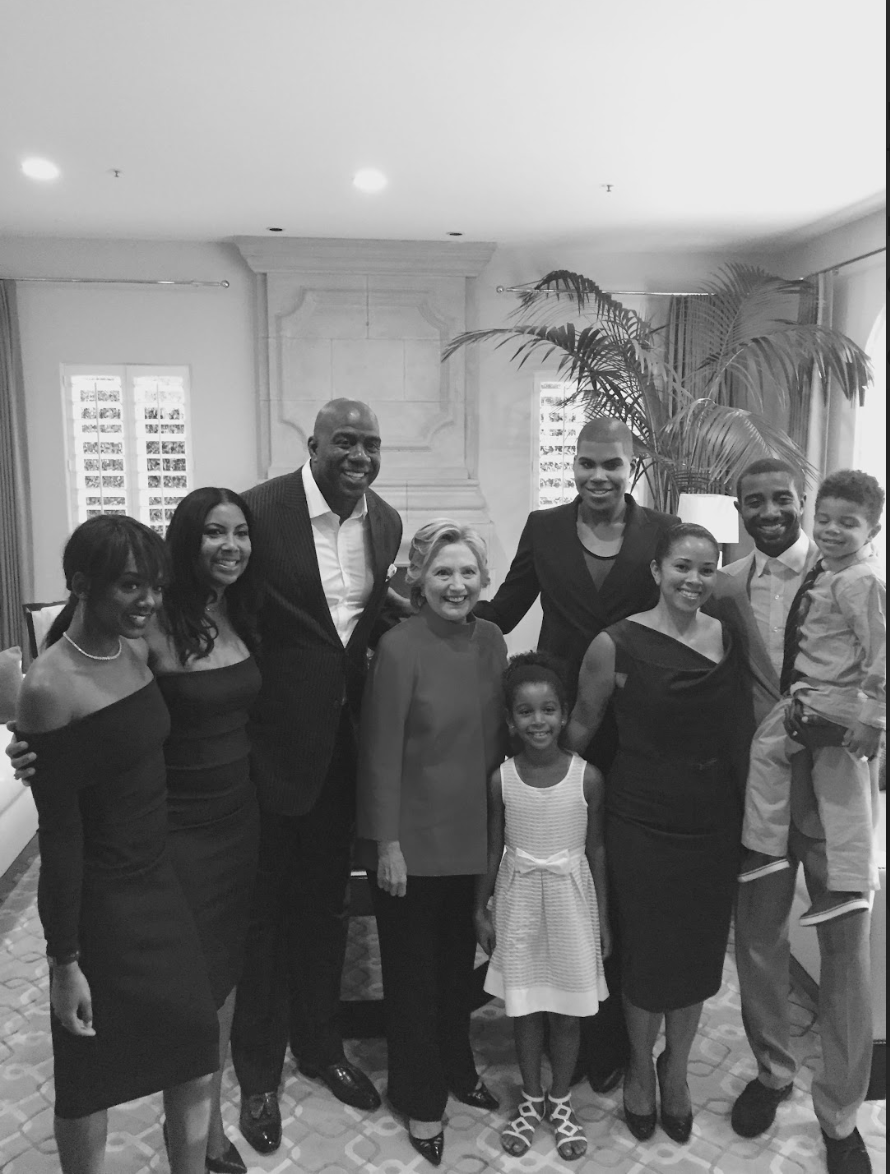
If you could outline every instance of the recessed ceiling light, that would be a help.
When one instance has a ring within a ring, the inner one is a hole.
[[[375,193],[381,191],[387,186],[388,181],[384,174],[377,169],[369,168],[358,170],[353,179],[353,185],[360,190],[367,193]]]
[[[50,161],[42,158],[33,157],[22,161],[21,168],[24,174],[30,178],[38,180],[55,180],[60,174],[60,168]]]

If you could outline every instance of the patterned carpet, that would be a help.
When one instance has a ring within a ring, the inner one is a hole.
[[[474,1045],[487,1083],[502,1101],[502,1110],[490,1116],[450,1101],[442,1174],[479,1174],[487,1170],[518,1174],[573,1170],[579,1174],[814,1174],[825,1169],[823,1148],[807,1091],[821,1051],[813,1006],[804,995],[791,990],[795,1050],[801,1063],[794,1096],[779,1108],[776,1126],[766,1136],[747,1142],[733,1134],[728,1117],[732,1101],[756,1071],[741,1025],[736,971],[730,947],[721,991],[706,1007],[691,1059],[690,1084],[696,1114],[692,1141],[683,1148],[672,1144],[659,1130],[649,1143],[635,1143],[620,1118],[620,1091],[603,1098],[592,1093],[586,1083],[575,1090],[574,1101],[590,1141],[586,1159],[569,1164],[557,1158],[550,1129],[541,1126],[532,1150],[521,1159],[510,1158],[500,1149],[499,1132],[519,1093],[509,1024],[499,1003],[490,1003],[474,1015]],[[37,862],[32,860],[0,888],[0,1173],[7,1174],[54,1174],[59,1168],[52,1131],[52,1067],[43,940],[36,912]],[[261,1159],[242,1139],[237,1129],[238,1093],[231,1066],[224,1077],[224,1117],[230,1134],[254,1173],[359,1174],[427,1174],[433,1169],[407,1143],[403,1125],[384,1109],[368,1116],[341,1105],[322,1086],[299,1075],[289,1061],[281,1091],[284,1143],[277,1153]],[[107,1167],[109,1174],[168,1174],[160,1132],[160,1097],[156,1095],[111,1111]],[[352,920],[343,998],[380,996],[379,970],[373,919],[355,916]],[[865,1104],[858,1120],[878,1174],[886,1172],[886,1103]],[[385,1044],[375,1038],[346,1045],[381,1090],[385,1087]]]

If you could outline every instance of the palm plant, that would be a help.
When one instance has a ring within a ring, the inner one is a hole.
[[[861,398],[872,376],[866,353],[845,335],[824,326],[790,319],[803,293],[813,293],[809,282],[784,280],[755,267],[730,263],[701,288],[684,356],[672,354],[666,330],[621,304],[586,276],[563,270],[553,271],[523,292],[507,326],[465,332],[452,339],[443,352],[443,362],[463,346],[492,341],[498,346],[517,343],[511,357],[521,368],[533,355],[542,363],[557,355],[557,376],[576,387],[570,399],[582,398],[588,418],[614,415],[624,420],[634,433],[638,476],[648,481],[656,508],[674,511],[680,492],[731,492],[740,470],[760,456],[777,456],[812,472],[801,449],[762,413],[771,400],[785,406],[802,398],[816,371],[823,381],[834,380],[849,400]],[[566,321],[566,302],[572,309]]]

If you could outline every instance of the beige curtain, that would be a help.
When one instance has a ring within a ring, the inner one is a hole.
[[[23,596],[32,590],[31,527],[28,479],[24,391],[17,311],[15,282],[0,279],[0,649],[13,645],[27,646],[24,637]]]

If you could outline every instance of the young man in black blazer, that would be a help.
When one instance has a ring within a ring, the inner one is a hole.
[[[258,485],[244,494],[253,514],[251,538],[265,593],[260,615],[260,665],[264,682],[251,721],[252,769],[261,811],[260,859],[244,971],[237,993],[231,1048],[242,1094],[240,1127],[247,1140],[262,1154],[277,1150],[282,1136],[277,1094],[289,1033],[289,1002],[302,1026],[298,1061],[301,1073],[322,1080],[341,1101],[366,1111],[380,1105],[379,1095],[367,1076],[345,1058],[338,1022],[340,985],[347,931],[345,908],[354,826],[355,730],[365,674],[369,638],[386,599],[389,570],[398,553],[402,529],[400,515],[369,488],[379,472],[381,443],[377,419],[366,404],[339,398],[321,409],[308,445],[310,457],[304,468]]]
[[[553,653],[567,664],[572,682],[576,682],[580,665],[589,644],[602,630],[634,613],[654,607],[659,595],[649,567],[660,535],[681,519],[638,505],[627,491],[633,466],[633,437],[625,422],[614,418],[601,418],[585,423],[578,438],[573,470],[578,494],[572,503],[534,512],[528,518],[507,576],[492,600],[477,604],[474,614],[497,624],[505,634],[514,628],[540,595],[543,618],[537,649]],[[595,1092],[607,1092],[619,1083],[626,1063],[628,1043],[621,1004],[617,940],[605,967],[610,994],[597,1016],[583,1021],[581,1063]],[[584,756],[607,773],[618,746],[611,709]]]

